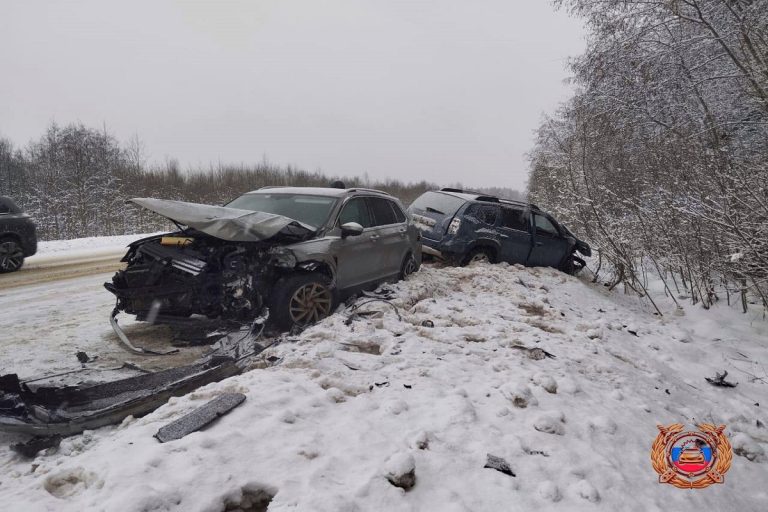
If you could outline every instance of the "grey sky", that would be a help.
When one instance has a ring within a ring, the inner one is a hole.
[[[345,175],[368,173],[371,177],[523,187],[528,166],[523,154],[531,148],[532,134],[543,112],[551,111],[567,94],[565,62],[584,48],[582,23],[554,10],[547,0],[268,0],[170,1],[160,0],[44,2],[3,0],[0,26],[0,134],[20,145],[40,136],[50,120],[107,127],[123,141],[138,133],[152,162],[175,156],[184,166],[223,162],[257,162],[265,155],[271,162]]]

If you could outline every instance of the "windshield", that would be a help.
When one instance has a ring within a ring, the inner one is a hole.
[[[309,195],[286,194],[253,193],[244,195],[225,205],[228,207],[276,214],[293,219],[317,229],[325,224],[337,199],[332,197]]]

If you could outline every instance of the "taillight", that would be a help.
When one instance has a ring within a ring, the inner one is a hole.
[[[451,222],[449,225],[448,230],[448,234],[449,234],[453,235],[457,233],[461,225],[461,221],[459,218],[455,217]]]

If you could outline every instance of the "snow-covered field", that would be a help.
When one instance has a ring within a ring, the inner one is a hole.
[[[392,286],[396,296],[392,303],[372,302],[359,308],[380,313],[348,322],[343,311],[263,354],[280,358],[277,363],[203,388],[167,404],[150,415],[64,440],[60,448],[30,461],[20,459],[6,447],[14,438],[0,435],[0,509],[12,511],[220,511],[237,509],[259,493],[273,495],[269,511],[309,511],[706,510],[766,511],[768,502],[768,370],[768,325],[760,317],[750,318],[722,304],[709,313],[688,305],[680,316],[670,307],[662,319],[640,300],[553,270],[480,264],[465,268],[425,267],[407,282]],[[723,484],[692,492],[660,484],[648,457],[659,424],[681,422],[691,427],[701,421],[726,424],[737,454]],[[245,392],[246,402],[205,430],[162,445],[152,438],[157,429],[225,391]],[[415,464],[416,486],[407,492],[388,483],[387,472],[408,467]],[[703,378],[725,369],[739,385],[731,389],[710,386]],[[488,453],[506,459],[516,477],[484,468]],[[101,307],[84,305],[74,322],[97,322]],[[519,346],[542,349],[557,357],[542,357]],[[50,333],[55,335],[58,320],[51,319]],[[3,310],[3,320],[16,312]]]

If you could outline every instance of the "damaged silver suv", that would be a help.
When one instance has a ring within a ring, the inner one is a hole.
[[[369,189],[266,187],[241,196],[225,206],[215,206],[156,199],[131,199],[134,203],[169,219],[177,225],[178,231],[143,239],[131,244],[124,258],[128,268],[117,273],[105,287],[118,298],[113,317],[120,312],[136,315],[137,320],[170,323],[195,315],[224,320],[247,320],[259,317],[268,306],[272,324],[282,329],[311,324],[329,315],[340,300],[385,281],[401,279],[418,270],[421,259],[420,236],[397,199],[383,192]]]

